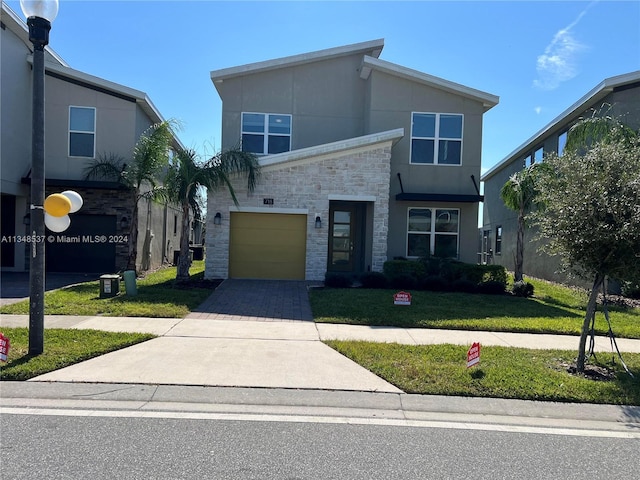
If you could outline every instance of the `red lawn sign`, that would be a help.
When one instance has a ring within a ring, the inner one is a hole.
[[[394,295],[394,305],[411,305],[411,294],[408,292],[401,291],[395,294]]]
[[[480,360],[480,352],[481,348],[480,343],[474,342],[469,349],[467,353],[467,368],[471,367],[477,364],[479,364]]]
[[[4,336],[1,332],[0,334],[0,361],[5,362],[7,361],[8,353],[9,353],[10,343],[9,338]]]

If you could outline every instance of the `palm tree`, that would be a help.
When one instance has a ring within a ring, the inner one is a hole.
[[[176,280],[181,283],[189,280],[189,270],[191,262],[189,255],[189,235],[190,211],[196,219],[202,216],[199,198],[203,189],[214,190],[226,186],[235,204],[239,205],[231,181],[232,177],[246,174],[248,190],[253,192],[259,175],[259,165],[257,157],[253,153],[244,152],[236,148],[217,154],[205,162],[200,162],[195,150],[178,148],[165,178],[165,194],[168,199],[180,205],[182,212],[180,247]]]
[[[153,125],[142,134],[134,147],[131,164],[127,164],[123,157],[116,155],[100,155],[96,161],[85,170],[85,179],[107,178],[119,182],[133,190],[134,198],[130,224],[130,232],[128,236],[128,248],[129,252],[126,269],[136,271],[138,234],[138,206],[140,199],[145,198],[150,200],[158,197],[160,193],[158,180],[168,165],[170,148],[174,138],[172,127],[176,123],[172,121],[165,121],[160,123]]]
[[[542,164],[533,164],[528,167],[512,175],[503,186],[500,192],[500,195],[506,207],[518,213],[518,221],[516,251],[514,262],[514,281],[523,281],[523,262],[524,246],[525,224],[525,217],[531,210],[534,204],[537,193],[535,180],[536,178],[535,170]]]

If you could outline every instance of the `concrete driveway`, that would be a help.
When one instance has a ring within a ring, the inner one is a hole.
[[[0,272],[0,306],[16,303],[29,297],[29,272]],[[45,279],[45,290],[49,291],[80,283],[91,281],[99,279],[99,274],[79,274],[57,273],[47,273]]]

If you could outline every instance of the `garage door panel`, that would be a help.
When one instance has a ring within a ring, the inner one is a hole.
[[[306,215],[232,212],[229,259],[229,275],[233,278],[304,279],[306,252],[306,227],[307,219]]]

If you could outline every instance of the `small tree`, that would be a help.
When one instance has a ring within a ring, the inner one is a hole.
[[[541,164],[533,164],[528,167],[512,175],[503,186],[500,192],[500,195],[505,205],[508,208],[518,213],[518,220],[516,250],[514,262],[514,280],[517,282],[523,280],[523,267],[525,224],[526,217],[534,205],[537,193],[536,186],[536,176]]]
[[[168,170],[165,180],[165,187],[164,191],[167,198],[181,206],[182,216],[180,247],[176,279],[179,283],[189,281],[190,258],[189,253],[189,234],[190,212],[197,218],[201,218],[201,211],[199,199],[200,193],[203,188],[213,191],[226,186],[235,204],[239,205],[231,181],[232,177],[239,175],[246,175],[248,189],[253,192],[259,173],[259,164],[257,158],[254,154],[235,149],[219,153],[205,162],[198,161],[197,155],[193,150],[185,149],[178,149]]]
[[[561,255],[564,264],[576,271],[591,277],[593,281],[580,337],[577,362],[577,372],[584,372],[586,357],[586,341],[589,331],[589,326],[595,315],[598,292],[607,276],[621,280],[629,279],[640,270],[640,143],[637,138],[622,135],[614,128],[606,136],[589,136],[593,141],[588,148],[584,143],[571,144],[583,146],[570,148],[560,157],[554,154],[547,156],[545,161],[550,168],[545,170],[543,181],[539,182],[540,198],[544,208],[535,214],[541,237],[548,240],[545,250]]]
[[[102,155],[90,166],[85,170],[85,179],[106,178],[117,181],[130,188],[134,194],[134,198],[128,240],[128,252],[127,269],[136,271],[138,234],[138,203],[143,198],[154,199],[159,195],[158,180],[168,164],[170,148],[173,140],[172,121],[166,121],[152,126],[142,134],[135,146],[130,164],[126,163],[126,159],[116,155]]]

